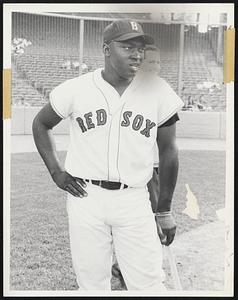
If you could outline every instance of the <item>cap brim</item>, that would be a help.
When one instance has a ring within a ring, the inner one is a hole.
[[[124,41],[132,39],[139,37],[145,38],[144,39],[146,44],[154,44],[154,40],[151,36],[142,34],[140,33],[127,33],[129,34],[125,34],[119,37],[114,39],[116,41]]]

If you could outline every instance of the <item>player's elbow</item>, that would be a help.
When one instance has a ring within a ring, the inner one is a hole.
[[[36,115],[33,120],[32,125],[32,129],[33,137],[36,137],[38,135],[39,131],[39,130],[41,126],[38,116],[39,115]]]
[[[32,124],[32,132],[34,137],[38,135],[43,131],[46,131],[50,129],[49,127],[48,129],[42,121],[39,115],[39,112],[34,118]]]
[[[170,145],[167,149],[159,153],[159,157],[160,165],[166,165],[169,169],[170,167],[174,169],[176,166],[176,170],[178,168],[179,162],[178,148],[176,144],[172,145]]]
[[[36,115],[33,120],[32,125],[32,129],[33,135],[37,129],[38,125],[38,120],[37,115]]]
[[[172,141],[172,142],[168,144],[163,147],[160,147],[159,152],[160,155],[163,156],[168,157],[172,157],[177,158],[178,156],[178,148],[177,144],[175,140]]]

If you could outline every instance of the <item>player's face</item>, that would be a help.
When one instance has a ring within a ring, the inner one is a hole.
[[[118,76],[126,79],[133,78],[139,69],[141,64],[144,57],[144,48],[145,46],[143,38],[137,38],[121,42],[115,41],[110,42],[110,53],[109,64],[110,62],[112,72],[116,73]]]

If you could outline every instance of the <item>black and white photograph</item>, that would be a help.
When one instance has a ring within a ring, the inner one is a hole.
[[[234,67],[231,63],[234,53],[234,4],[217,3],[207,4],[186,3],[179,5],[166,3],[108,4],[12,4],[3,4],[4,44],[3,68],[5,90],[3,104],[5,108],[4,123],[4,273],[4,296],[201,296],[233,296],[234,243],[233,239],[234,225],[234,178],[233,134],[234,126],[234,77],[230,76]]]

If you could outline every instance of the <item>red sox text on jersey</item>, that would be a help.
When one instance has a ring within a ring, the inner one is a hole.
[[[134,116],[132,111],[125,111],[123,114],[123,119],[121,123],[121,126],[125,127],[129,127],[131,125],[132,129],[139,132],[146,137],[150,137],[150,131],[156,124],[150,120],[149,119],[145,119],[142,115],[138,114]],[[94,113],[90,112],[84,114],[84,119],[80,117],[77,117],[76,120],[83,133],[98,126],[101,126],[106,124],[107,120],[107,114],[105,110],[104,109],[100,109],[95,111],[97,123],[95,124],[92,119],[93,114]]]

